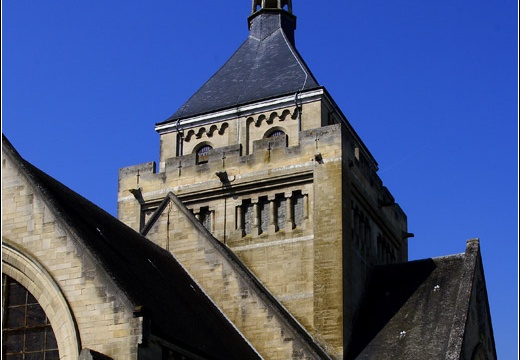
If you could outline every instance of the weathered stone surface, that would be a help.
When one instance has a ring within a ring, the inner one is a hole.
[[[6,150],[3,141],[2,186],[2,258],[3,272],[16,280],[29,290],[39,301],[50,320],[57,339],[62,359],[77,359],[79,355],[80,345],[119,359],[135,359],[141,332],[140,320],[133,317],[133,305],[115,284],[107,278],[106,271],[69,230],[51,209],[45,196],[33,186]]]
[[[277,108],[270,105],[268,110],[199,125],[190,126],[190,120],[179,127],[182,137],[166,131],[161,132],[160,169],[158,173],[147,164],[121,169],[119,179],[119,218],[135,229],[145,228],[148,238],[172,252],[186,268],[196,267],[201,276],[217,276],[203,287],[220,307],[224,301],[217,284],[229,281],[222,273],[193,263],[197,261],[192,253],[198,249],[187,245],[195,235],[183,228],[178,208],[173,207],[154,218],[154,227],[146,224],[169,191],[173,192],[206,226],[213,236],[232,250],[251,271],[333,357],[341,359],[352,332],[351,324],[358,309],[372,265],[407,260],[407,239],[401,236],[407,232],[406,216],[395,203],[380,205],[393,199],[376,174],[377,165],[348,123],[338,112],[331,116],[332,101],[324,91],[311,91],[299,110],[294,105]],[[196,151],[202,144],[212,146],[206,163],[197,163]],[[247,328],[241,317],[229,315],[242,332]],[[129,190],[138,188],[140,199],[133,196]],[[240,297],[237,287],[234,294],[232,290],[225,296]],[[256,347],[267,348],[273,345],[267,342]]]

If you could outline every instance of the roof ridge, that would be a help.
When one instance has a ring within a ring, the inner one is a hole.
[[[250,34],[247,40],[246,41],[250,39],[257,42],[253,64],[249,67],[246,81],[242,83],[240,87],[241,87],[242,91],[238,91],[236,95],[236,98],[235,103],[239,104],[241,103],[241,99],[247,86],[247,84],[250,80],[253,74],[253,70],[256,66],[256,62],[258,61],[258,55],[263,39],[259,39]],[[273,33],[269,35],[269,37],[273,35],[276,31],[273,31]]]

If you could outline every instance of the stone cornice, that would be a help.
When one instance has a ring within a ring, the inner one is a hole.
[[[257,102],[226,109],[220,111],[203,114],[175,121],[165,122],[156,124],[155,130],[160,134],[197,127],[237,118],[274,110],[291,106],[299,105],[323,99],[326,93],[323,87],[316,89],[272,99],[269,99]]]

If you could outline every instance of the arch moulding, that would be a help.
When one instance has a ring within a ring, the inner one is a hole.
[[[59,352],[60,360],[75,360],[79,358],[80,341],[79,334],[70,308],[61,290],[58,285],[49,273],[34,259],[15,247],[4,238],[2,240],[2,273],[14,279],[27,289],[38,301],[44,310],[51,324],[53,330],[55,334]]]

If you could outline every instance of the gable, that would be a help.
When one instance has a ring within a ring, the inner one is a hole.
[[[56,335],[61,359],[76,359],[83,345],[111,355],[127,356],[136,351],[141,330],[140,320],[133,317],[133,305],[122,291],[107,275],[106,271],[85,247],[71,228],[63,223],[49,201],[45,200],[44,190],[33,182],[27,172],[29,165],[24,163],[11,146],[4,141],[2,171],[2,271],[25,287],[38,301],[44,310]],[[116,346],[123,350],[113,353]],[[107,324],[114,325],[109,328]]]

